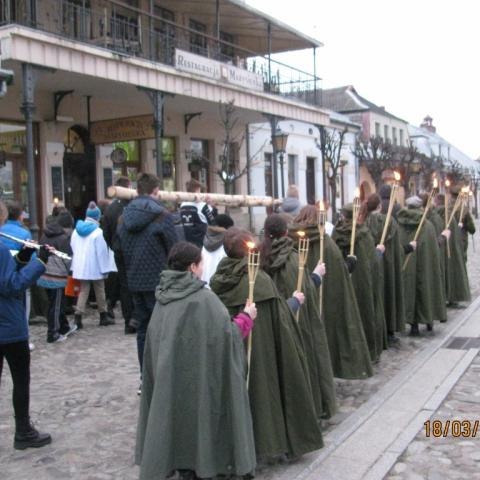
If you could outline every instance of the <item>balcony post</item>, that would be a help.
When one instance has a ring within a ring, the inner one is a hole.
[[[38,240],[38,233],[39,229],[37,217],[36,188],[35,168],[34,157],[33,132],[33,117],[36,108],[34,102],[34,94],[36,79],[36,73],[32,64],[22,63],[22,79],[23,99],[20,110],[24,116],[26,129],[26,147],[27,161],[28,183],[28,201],[30,228],[33,239]]]
[[[313,60],[314,80],[314,104],[317,105],[318,105],[317,89],[317,77],[316,58],[316,46],[314,46],[313,49]]]
[[[278,153],[276,149],[276,144],[273,139],[273,138],[277,131],[279,118],[274,115],[266,115],[269,121],[271,130],[272,159],[272,175],[273,193],[272,191],[273,198],[278,199],[278,183],[277,160],[277,155]]]
[[[271,65],[271,47],[272,49],[271,40],[271,24],[269,21],[267,25],[267,29],[268,57],[268,91],[271,91],[272,84]]]
[[[160,188],[163,189],[163,166],[162,145],[162,141],[164,125],[164,105],[167,94],[161,91],[138,87],[142,91],[149,97],[153,107],[153,114],[154,120],[153,124],[155,135],[155,145],[156,153],[155,157],[156,161],[156,174],[160,182]]]
[[[220,59],[221,46],[220,45],[220,0],[216,0],[216,23],[215,27],[216,27],[217,48],[217,59],[221,60]]]

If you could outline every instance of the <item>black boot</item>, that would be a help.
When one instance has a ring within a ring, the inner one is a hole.
[[[432,330],[433,332],[433,324],[427,324],[427,331],[431,332]]]
[[[24,418],[15,418],[16,426],[14,441],[14,448],[18,450],[23,450],[27,448],[39,448],[51,443],[52,439],[50,434],[38,432],[31,424],[28,416]]]
[[[115,320],[112,319],[108,317],[108,313],[106,312],[100,312],[100,320],[99,325],[102,326],[107,326],[115,324]]]
[[[420,333],[419,330],[418,324],[411,324],[410,335],[413,336],[419,336]]]
[[[78,331],[79,330],[83,328],[82,319],[82,315],[78,313],[75,313],[74,318],[74,322],[77,327]]]

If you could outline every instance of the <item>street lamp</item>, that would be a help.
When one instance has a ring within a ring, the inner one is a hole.
[[[280,154],[280,160],[281,182],[281,186],[282,198],[286,197],[285,196],[284,173],[284,156],[286,149],[288,138],[288,134],[278,130],[276,134],[272,135],[272,140],[273,152]]]

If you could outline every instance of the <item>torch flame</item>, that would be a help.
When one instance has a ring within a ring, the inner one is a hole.
[[[355,189],[354,198],[359,198],[360,196],[360,188],[358,187]]]
[[[462,190],[463,193],[468,195],[470,191],[469,187],[463,187]]]
[[[451,183],[449,179],[446,179],[445,182],[445,187],[448,187],[446,188],[450,187]]]
[[[320,200],[319,205],[319,210],[321,211],[325,211],[325,208],[323,200]]]
[[[473,193],[470,189],[469,192],[469,196],[473,197]]]
[[[401,180],[401,176],[399,172],[395,171],[394,172],[394,177],[396,182],[399,182]]]
[[[433,181],[433,188],[436,189],[438,188],[438,182],[437,178],[434,178]]]
[[[303,231],[298,231],[297,233],[300,238],[303,238],[305,236],[305,232]]]
[[[59,200],[56,196],[53,200],[54,203],[57,204],[59,203]]]
[[[251,241],[247,242],[246,243],[246,244],[249,250],[253,250],[255,247],[255,243]]]

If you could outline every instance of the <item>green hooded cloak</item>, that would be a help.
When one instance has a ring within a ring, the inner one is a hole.
[[[384,284],[383,293],[383,301],[387,331],[393,334],[395,332],[403,332],[405,329],[405,305],[402,272],[402,268],[404,257],[404,251],[399,239],[398,223],[392,216],[384,243],[385,247],[385,251],[383,257],[383,280]],[[367,218],[366,224],[370,230],[374,239],[376,246],[380,243],[383,230],[386,219],[386,215],[379,213],[371,213]]]
[[[308,366],[302,343],[301,335],[292,312],[276,288],[271,278],[260,269],[257,276],[254,289],[254,300],[257,310],[257,316],[252,334],[251,368],[249,382],[249,393],[257,456],[274,457],[285,453],[295,457],[322,447],[323,443],[320,425],[318,421],[309,376]],[[233,315],[242,310],[248,297],[248,279],[247,258],[238,259],[226,257],[220,263],[210,282],[211,288]]]
[[[385,323],[385,318],[383,310],[383,304],[380,300],[383,290],[381,280],[378,276],[379,265],[374,242],[368,227],[364,224],[357,224],[356,230],[354,254],[357,258],[357,265],[351,276],[359,308],[366,339],[372,361],[377,361],[384,347]],[[332,238],[346,257],[349,253],[352,228],[352,221],[345,219],[337,223]]]
[[[174,469],[194,470],[197,476],[204,478],[230,474],[243,475],[254,471],[256,463],[252,423],[245,380],[245,357],[242,340],[238,327],[232,323],[228,311],[216,296],[209,290],[204,288],[205,283],[198,279],[189,272],[162,271],[156,293],[157,302],[152,315],[146,337],[142,378],[142,390],[137,435],[136,462],[140,467],[140,480],[163,479]]]
[[[446,301],[440,266],[440,255],[435,228],[430,221],[426,220],[418,237],[416,250],[411,254],[406,267],[403,271],[406,308],[406,322],[412,324],[422,323],[432,325],[435,319],[442,321],[446,319]],[[404,208],[398,212],[397,218],[400,228],[400,240],[403,245],[407,245],[414,237],[423,214],[421,209],[408,209]]]
[[[323,297],[322,314],[325,325],[333,370],[335,377],[347,379],[362,379],[372,376],[372,366],[353,286],[341,253],[331,238],[325,233],[324,240],[324,257],[327,273],[322,280],[323,290]],[[297,232],[303,229],[310,240],[309,255],[307,261],[309,273],[313,271],[320,257],[320,239],[317,226],[291,225],[289,229],[289,235],[298,238]]]
[[[446,263],[448,259],[447,250],[447,243],[445,237],[441,236],[442,231],[446,228],[443,220],[436,209],[430,208],[427,214],[427,218],[432,224],[434,226],[437,238],[440,238],[439,244],[439,252],[441,277],[444,289],[445,294],[445,298],[448,299],[447,282],[446,273]]]
[[[305,295],[305,302],[301,307],[299,313],[299,325],[309,366],[310,378],[318,415],[329,419],[336,411],[335,388],[327,337],[324,324],[320,317],[318,302],[318,292],[310,277],[309,272],[305,271],[301,290]],[[283,298],[287,300],[297,288],[298,266],[298,256],[293,247],[293,240],[287,237],[283,237],[272,242],[271,256],[272,260],[267,272],[271,277]]]
[[[463,254],[463,247],[462,234],[458,224],[459,212],[457,218],[453,219],[449,226],[451,233],[449,241],[450,259],[447,254],[444,258],[445,271],[446,297],[448,301],[453,303],[457,302],[470,301],[471,297],[468,276]],[[445,210],[444,206],[438,206],[436,210],[444,226],[445,223]],[[453,203],[449,208],[449,217],[453,208]]]

